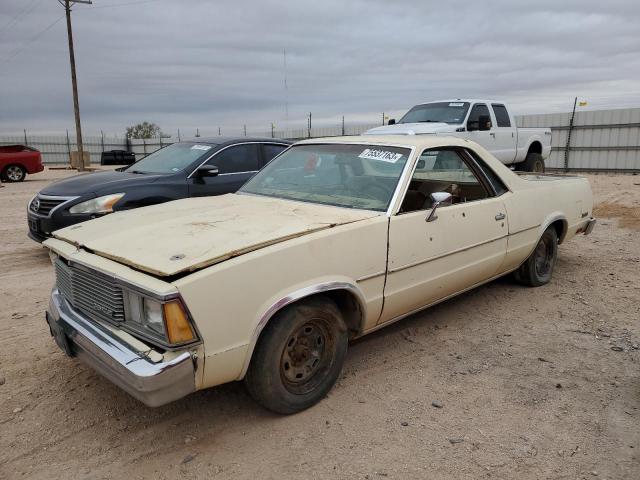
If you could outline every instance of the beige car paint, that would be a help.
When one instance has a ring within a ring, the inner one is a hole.
[[[387,213],[324,206],[245,195],[183,200],[112,215],[54,233],[57,238],[44,243],[59,255],[74,259],[154,291],[179,290],[202,336],[203,361],[199,359],[200,389],[243,378],[259,333],[277,306],[291,298],[344,284],[362,304],[359,334],[368,333],[388,321],[477,285],[518,267],[532,251],[545,228],[556,219],[568,223],[567,240],[591,215],[592,196],[586,179],[560,178],[534,182],[518,176],[478,145],[455,137],[426,136],[352,137],[308,140],[302,143],[340,143],[389,145],[412,148],[412,153]],[[472,149],[500,176],[510,191],[500,197],[439,208],[437,221],[425,223],[427,211],[397,215],[418,157],[424,149],[457,146]],[[383,303],[387,255],[387,234],[390,227],[387,297]],[[182,272],[179,278],[166,282],[160,277]],[[498,212],[507,214],[503,222],[494,220]],[[72,245],[86,245],[94,254]],[[170,258],[181,253],[185,256],[175,261]]]
[[[139,209],[115,213],[98,219],[64,228],[55,232],[54,237],[88,249],[100,255],[158,276],[171,276],[187,271],[197,270],[242,254],[301,235],[374,216],[376,212],[348,209],[339,209],[316,204],[299,202],[291,209],[291,202],[274,198],[227,194],[222,196],[189,198],[145,208],[142,215]]]
[[[474,284],[494,276],[503,262],[506,250],[508,229],[505,221],[496,221],[494,217],[505,210],[502,196],[440,208],[437,212],[438,218],[431,222],[425,222],[430,210],[410,213],[391,217],[389,238],[389,270],[385,292],[385,305],[381,322],[387,321],[452,294]]]

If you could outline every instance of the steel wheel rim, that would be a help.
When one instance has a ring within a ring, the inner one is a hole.
[[[19,167],[15,166],[11,166],[7,168],[7,172],[6,174],[8,179],[15,181],[19,181],[22,177],[22,171]]]
[[[332,362],[332,350],[333,338],[325,322],[320,319],[311,319],[295,330],[287,339],[281,356],[280,369],[281,377],[286,388],[291,392],[297,394],[304,394],[313,390],[323,378],[323,373],[328,370]]]
[[[553,252],[553,247],[552,240],[547,237],[543,237],[536,247],[534,261],[536,273],[539,277],[543,277],[549,274],[552,266]]]

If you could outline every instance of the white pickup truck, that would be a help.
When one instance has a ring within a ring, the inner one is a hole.
[[[387,125],[368,130],[365,134],[378,135],[405,135],[436,134],[454,136],[474,141],[489,151],[504,164],[511,165],[517,170],[535,172],[544,172],[545,167],[544,160],[549,156],[551,149],[551,130],[547,128],[518,128],[514,119],[503,102],[473,99],[457,99],[425,103],[414,106],[398,121],[390,119]]]

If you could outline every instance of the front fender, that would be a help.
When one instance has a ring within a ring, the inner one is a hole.
[[[302,285],[298,285],[285,291],[281,291],[264,303],[259,316],[255,319],[253,331],[250,342],[246,351],[246,357],[241,371],[238,380],[243,379],[247,371],[256,345],[261,333],[272,318],[283,308],[301,299],[325,292],[340,290],[346,291],[352,294],[358,302],[362,313],[362,322],[366,317],[366,303],[365,298],[362,292],[356,284],[354,280],[346,277],[332,278],[334,279],[323,278],[315,279]]]

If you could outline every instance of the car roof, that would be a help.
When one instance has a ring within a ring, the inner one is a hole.
[[[366,135],[335,137],[317,138],[304,140],[297,143],[297,145],[306,144],[329,144],[327,143],[348,144],[381,145],[414,148],[430,148],[448,146],[469,146],[472,142],[466,139],[462,139],[458,137],[441,135],[423,134],[425,135]]]
[[[460,102],[477,103],[498,104],[505,105],[504,101],[485,99],[457,98],[455,99],[450,99],[432,100],[419,103],[414,106],[435,103],[453,103]]]
[[[255,142],[266,143],[272,143],[291,144],[291,141],[277,138],[255,137],[237,136],[239,137],[223,136],[214,136],[212,137],[197,137],[181,140],[181,142],[196,143],[201,143],[224,146],[239,143],[251,143]]]

